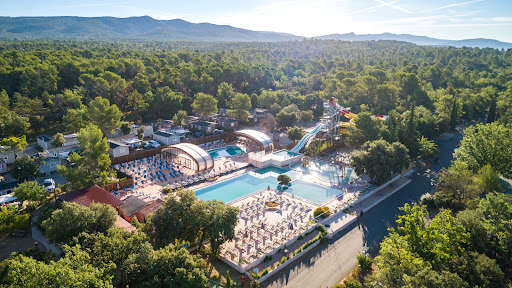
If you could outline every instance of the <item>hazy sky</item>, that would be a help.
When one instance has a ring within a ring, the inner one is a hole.
[[[180,18],[194,23],[205,22],[230,25],[246,29],[292,33],[301,36],[316,36],[335,33],[350,33],[363,34],[389,32],[394,33],[405,33],[449,39],[480,38],[491,38],[504,41],[512,42],[512,0],[274,0],[223,0],[219,1],[193,0],[149,0],[143,1],[97,0],[81,1],[59,0],[20,0],[14,1],[2,0],[0,15],[5,16],[103,16],[126,17],[147,15],[157,19],[171,19]]]

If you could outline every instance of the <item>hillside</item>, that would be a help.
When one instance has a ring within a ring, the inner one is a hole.
[[[282,33],[253,31],[225,25],[218,25],[207,23],[191,23],[180,19],[166,20],[157,20],[148,16],[124,18],[106,17],[78,17],[67,16],[63,17],[0,17],[0,38],[35,39],[47,38],[56,39],[85,39],[98,40],[141,39],[187,41],[261,41],[265,42],[272,41],[281,41],[298,40],[303,38],[294,35]]]
[[[413,43],[419,45],[442,46],[467,47],[478,47],[483,48],[485,47],[499,49],[507,49],[512,48],[512,43],[508,43],[490,39],[479,38],[475,39],[453,40],[438,39],[424,36],[419,36],[407,34],[394,34],[390,33],[374,34],[363,34],[359,35],[352,33],[345,34],[333,34],[316,37],[314,37],[315,39],[330,40],[355,41],[369,41],[388,40],[403,41]]]
[[[213,41],[236,42],[269,42],[302,40],[306,37],[291,34],[262,31],[255,31],[233,27],[228,25],[219,25],[208,23],[191,23],[181,19],[165,20],[157,20],[148,16],[124,18],[106,17],[86,17],[60,16],[58,17],[0,17],[0,39],[52,39],[107,40],[158,40],[181,41]],[[333,34],[315,37],[312,39],[354,41],[374,41],[385,40],[404,41],[419,45],[466,47],[472,47],[504,49],[512,48],[512,44],[495,40],[480,38],[476,39],[454,40],[439,39],[416,35],[384,33],[380,34],[360,34],[348,33],[346,34]]]

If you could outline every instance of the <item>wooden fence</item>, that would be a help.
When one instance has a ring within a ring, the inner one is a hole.
[[[124,180],[120,180],[119,182],[107,184],[101,187],[104,189],[108,191],[108,192],[112,192],[114,190],[121,190],[124,188],[130,188],[133,184],[134,186],[134,178],[122,172],[118,171],[117,170],[118,178],[125,178]]]
[[[161,147],[160,147],[148,150],[134,152],[130,154],[113,158],[111,158],[111,164],[113,165],[121,163],[123,163],[131,161],[138,159],[149,157],[159,154],[160,154],[161,150],[165,148],[167,146],[163,146]]]

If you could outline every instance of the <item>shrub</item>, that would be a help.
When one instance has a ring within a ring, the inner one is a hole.
[[[279,204],[277,202],[273,201],[268,201],[267,203],[266,201],[266,206],[269,207],[273,208],[278,206]]]
[[[267,262],[271,260],[272,260],[272,256],[270,255],[266,255],[263,260],[263,262]]]
[[[362,285],[358,280],[354,279],[351,279],[349,280],[344,283],[344,287],[347,288],[361,288],[362,286]]]
[[[316,229],[317,230],[321,232],[323,234],[327,234],[327,232],[326,228],[322,225],[321,224],[317,226]]]
[[[435,208],[435,204],[434,197],[429,193],[424,193],[420,198],[420,203],[423,205],[425,205],[430,208]]]
[[[299,235],[297,239],[297,240],[301,240],[305,237],[303,235]]]
[[[25,230],[29,229],[30,225],[30,214],[23,212],[17,207],[13,206],[7,206],[5,207],[0,207],[0,236],[8,234],[14,230]]]
[[[283,256],[280,261],[279,264],[282,264],[288,260],[288,257],[287,256]]]
[[[319,216],[323,218],[326,218],[332,214],[332,213],[329,208],[330,207],[324,206],[322,207],[317,207],[314,211],[314,217],[318,217]]]
[[[364,266],[364,270],[363,273],[372,269],[373,260],[372,259],[370,256],[366,256],[362,253],[358,253],[357,258],[359,264],[362,270]]]
[[[166,187],[162,189],[162,193],[166,194],[166,195],[170,193],[172,193],[172,189],[171,189],[167,187]]]

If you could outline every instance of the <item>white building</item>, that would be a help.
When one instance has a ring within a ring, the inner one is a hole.
[[[109,155],[114,158],[117,157],[124,156],[129,154],[129,145],[124,144],[120,142],[112,140],[108,140],[109,146]]]
[[[164,146],[180,143],[180,136],[169,132],[162,131],[158,131],[153,135],[153,139],[158,142]]]

